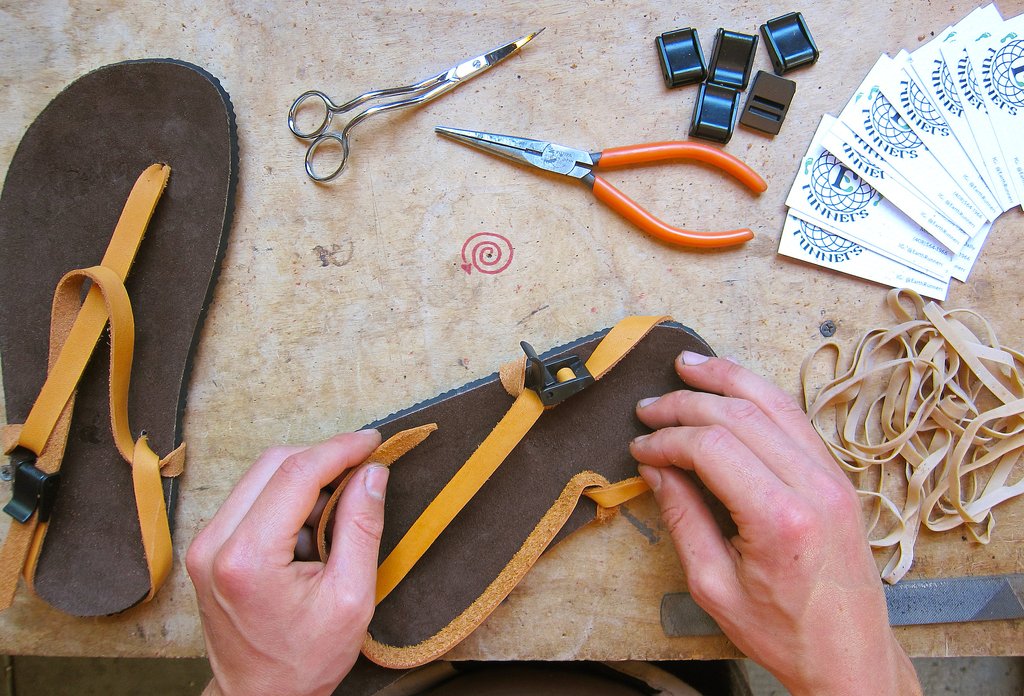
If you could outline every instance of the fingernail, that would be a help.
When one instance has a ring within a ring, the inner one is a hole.
[[[662,475],[658,468],[645,465],[641,465],[638,470],[640,475],[651,489],[657,492],[661,485]]]
[[[646,435],[642,435],[638,436],[632,440],[631,444],[639,444],[641,443],[651,435],[649,434],[644,434]]]
[[[642,399],[638,402],[638,408],[643,408],[652,404],[656,402],[661,397],[650,397]]]
[[[388,468],[378,464],[369,464],[364,475],[364,484],[367,491],[371,497],[380,500],[384,500],[389,473]]]
[[[709,356],[704,355],[690,351],[683,351],[680,356],[680,358],[685,365],[690,366],[699,365],[705,363],[708,359]]]
[[[355,435],[369,439],[373,438],[378,439],[382,436],[381,435],[378,430],[371,428],[359,430],[354,433]]]
[[[725,359],[730,362],[736,365],[741,365],[740,361],[734,357],[728,355]]]

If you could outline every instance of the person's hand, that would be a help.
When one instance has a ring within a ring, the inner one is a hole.
[[[371,430],[337,436],[313,447],[276,447],[265,452],[242,478],[206,528],[195,539],[187,552],[186,567],[196,589],[209,660],[215,677],[206,693],[241,694],[329,694],[350,670],[358,654],[374,608],[374,591],[388,469],[371,463],[356,473],[341,496],[336,516],[331,555],[326,563],[293,560],[300,532],[322,497],[321,490],[344,471],[362,463],[380,442],[379,432]]]
[[[641,464],[640,473],[653,490],[683,566],[691,595],[715,620],[740,650],[774,674],[794,694],[920,694],[914,668],[892,634],[878,572],[863,530],[860,503],[854,487],[829,454],[797,403],[772,383],[728,361],[684,352],[676,362],[677,372],[688,385],[706,392],[683,390],[639,402],[637,416],[656,432],[633,440],[630,451]],[[738,529],[736,537],[724,538],[690,471],[726,506]]]

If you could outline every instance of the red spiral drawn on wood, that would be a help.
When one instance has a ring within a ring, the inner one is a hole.
[[[470,236],[465,242],[462,248],[462,262],[461,267],[468,275],[474,269],[481,273],[488,274],[497,274],[508,268],[512,261],[514,250],[510,241],[502,235],[486,232],[480,232]]]

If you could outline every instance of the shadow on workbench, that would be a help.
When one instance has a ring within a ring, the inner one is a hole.
[[[64,695],[89,696],[96,694],[115,696],[144,693],[152,696],[200,694],[211,675],[207,662],[202,659],[141,659],[4,657],[4,683],[0,696],[60,696]],[[926,694],[933,696],[978,694],[982,684],[986,696],[1020,696],[1024,691],[1024,657],[972,657],[968,658],[923,658],[914,660]],[[787,693],[771,676],[752,663],[748,664],[754,696],[782,696]]]

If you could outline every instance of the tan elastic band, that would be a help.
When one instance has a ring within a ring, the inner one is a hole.
[[[888,583],[898,582],[912,566],[915,542],[922,526],[937,532],[964,526],[975,541],[988,543],[995,521],[993,507],[1024,492],[1024,479],[1011,480],[1012,473],[1024,453],[1024,355],[1000,344],[989,321],[969,310],[945,310],[908,290],[889,292],[886,302],[899,324],[889,329],[872,329],[859,341],[847,366],[837,343],[823,344],[802,363],[801,374],[806,412],[833,456],[845,470],[858,474],[859,492],[871,501],[868,525],[871,545],[882,548],[897,547],[881,574]],[[812,362],[825,351],[836,352],[829,379],[812,397]],[[913,313],[902,302],[909,299]]]

